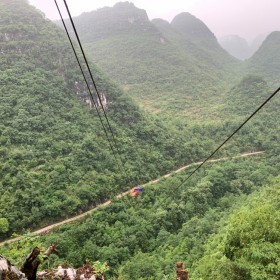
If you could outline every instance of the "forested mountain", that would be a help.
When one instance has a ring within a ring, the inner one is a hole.
[[[279,220],[280,120],[279,116],[280,100],[279,93],[231,139],[214,157],[228,156],[227,160],[205,165],[191,176],[192,168],[144,188],[142,195],[135,199],[130,196],[114,199],[116,195],[132,187],[152,180],[183,165],[203,160],[243,122],[271,93],[279,77],[277,62],[279,50],[279,32],[272,33],[259,50],[247,63],[240,62],[229,55],[219,46],[214,35],[200,20],[187,13],[178,14],[171,23],[158,19],[149,22],[146,12],[127,2],[82,15],[74,20],[90,57],[89,62],[97,87],[103,98],[105,108],[112,130],[108,130],[111,148],[99,118],[108,127],[100,106],[95,110],[86,90],[82,76],[64,31],[54,23],[48,20],[25,0],[1,0],[0,9],[0,240],[6,239],[14,233],[27,234],[23,240],[0,248],[0,252],[18,265],[33,246],[45,247],[53,243],[58,245],[58,254],[51,256],[45,268],[56,266],[63,261],[78,267],[86,261],[108,263],[110,271],[106,273],[107,279],[161,280],[174,278],[174,263],[182,260],[188,269],[192,280],[224,279],[235,280],[279,279]],[[114,200],[108,207],[99,209],[89,218],[67,225],[40,237],[29,235],[29,231],[82,212],[109,199]],[[230,158],[251,151],[265,151],[256,157]],[[139,104],[153,113],[142,110]],[[96,93],[93,98],[97,102]]]
[[[248,62],[248,66],[250,71],[254,71],[264,76],[270,81],[278,82],[280,77],[280,47],[279,49],[280,43],[280,31],[275,31],[270,34],[266,38],[257,52],[252,56]]]
[[[214,102],[222,98],[224,86],[224,80],[228,78],[230,73],[235,73],[238,62],[221,48],[213,34],[202,22],[191,15],[183,13],[174,18],[171,24],[160,20],[154,20],[150,22],[145,11],[137,8],[131,3],[125,2],[116,4],[113,8],[106,7],[74,18],[75,23],[81,39],[85,43],[89,55],[109,76],[115,80],[141,105],[152,112],[162,115],[167,115],[171,113],[184,114],[190,117],[196,118],[196,114],[190,114],[207,107],[207,102]],[[189,31],[197,35],[192,37],[186,35]]]
[[[115,147],[112,137],[108,131],[119,165],[125,164],[124,175],[120,170],[111,150],[96,111],[81,101],[86,94],[86,88],[68,41],[63,31],[22,0],[1,1],[0,17],[1,21],[0,63],[1,94],[0,111],[1,117],[0,132],[1,149],[0,174],[0,204],[5,206],[0,209],[0,216],[8,221],[9,229],[1,232],[1,237],[49,223],[88,208],[104,200],[136,183],[144,182],[185,163],[200,159],[203,155],[202,146],[212,148],[215,142],[210,138],[219,132],[213,133],[210,127],[205,130],[205,135],[198,146],[193,139],[200,137],[196,132],[197,128],[183,127],[189,134],[183,138],[174,127],[167,127],[162,121],[144,114],[133,101],[114,84],[107,80],[95,66],[91,65],[98,88],[107,98],[107,113],[119,150]],[[189,150],[189,145],[193,147],[192,151]],[[117,151],[122,159],[121,164]],[[105,118],[101,116],[105,124]]]
[[[117,149],[111,137],[118,164],[112,153],[96,111],[83,102],[87,95],[83,80],[73,54],[63,30],[44,18],[38,11],[31,7],[23,0],[1,1],[1,40],[0,44],[1,52],[1,97],[1,122],[0,203],[5,206],[0,209],[1,217],[6,218],[10,226],[8,232],[2,233],[3,237],[15,232],[19,232],[66,217],[92,206],[135,183],[145,182],[177,167],[201,159],[206,155],[206,151],[214,148],[216,139],[222,140],[226,131],[230,131],[235,125],[233,121],[225,124],[197,125],[183,125],[179,122],[173,127],[156,118],[143,113],[134,102],[93,65],[91,65],[99,91],[105,95],[107,100],[106,109],[118,147]],[[117,167],[125,163],[125,176]],[[246,150],[246,146],[239,146],[240,151]],[[117,151],[122,159],[121,163]],[[106,125],[103,115],[101,117]]]
[[[201,21],[194,16],[189,13],[185,12],[178,15],[171,21],[171,25],[176,29],[182,33],[187,39],[201,46],[208,48],[215,48],[219,49],[220,47],[217,43],[217,41],[214,35],[206,25]]]
[[[145,10],[139,9],[135,7],[133,3],[125,2],[118,2],[113,8],[109,7],[105,7],[91,12],[83,13],[82,16],[75,18],[75,22],[79,27],[80,30],[82,30],[81,35],[83,39],[86,43],[91,42],[102,40],[120,35],[124,35],[128,33],[131,35],[135,34],[138,35],[144,32],[149,33],[153,33],[159,35],[159,33],[156,29],[150,22],[147,15]]]

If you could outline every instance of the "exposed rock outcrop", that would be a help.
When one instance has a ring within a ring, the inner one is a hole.
[[[98,274],[94,268],[91,264],[84,264],[83,267],[76,269],[66,266],[58,266],[58,269],[44,270],[38,273],[37,274],[36,280],[66,280],[64,279],[72,280],[105,280],[104,275]],[[20,271],[17,267],[12,265],[6,258],[0,255],[0,280],[28,280],[25,274]]]
[[[26,276],[16,267],[11,264],[7,259],[0,255],[0,280],[4,279],[11,280],[27,280]]]

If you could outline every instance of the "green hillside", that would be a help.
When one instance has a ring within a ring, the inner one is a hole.
[[[179,14],[170,24],[160,19],[149,21],[146,12],[127,2],[81,15],[75,21],[89,55],[89,62],[98,90],[106,99],[105,108],[116,142],[111,141],[116,158],[111,150],[96,110],[89,105],[90,100],[80,71],[64,31],[54,23],[48,20],[25,0],[2,0],[0,6],[0,240],[7,240],[13,233],[25,235],[23,240],[0,248],[1,253],[18,265],[33,246],[46,247],[53,243],[58,244],[58,253],[50,257],[44,268],[51,268],[64,262],[79,267],[86,261],[108,263],[110,270],[106,274],[106,280],[153,280],[174,279],[174,263],[182,260],[190,272],[190,280],[240,280],[279,280],[279,216],[280,120],[279,116],[280,98],[279,93],[258,113],[216,154],[215,159],[227,156],[227,160],[206,164],[189,178],[194,166],[179,174],[175,173],[155,184],[145,187],[140,197],[126,196],[116,199],[116,195],[173,171],[182,166],[203,160],[239,126],[273,91],[278,75],[277,65],[272,63],[270,50],[279,51],[277,32],[269,36],[257,54],[246,64],[237,61],[220,48],[213,34],[202,22],[189,14]],[[100,208],[89,217],[41,236],[32,236],[30,231],[79,214],[110,199],[112,203],[106,207]],[[234,157],[251,151],[265,151],[260,155],[252,157]],[[102,119],[107,127],[101,108],[97,107]],[[190,36],[191,30],[198,30],[195,36]]]
[[[259,75],[250,74],[245,76],[240,82],[230,89],[227,95],[226,102],[227,106],[226,111],[229,115],[237,117],[244,117],[251,113],[270,96],[275,89],[269,85],[267,81],[263,77]],[[262,112],[266,112],[272,115],[274,115],[279,107],[279,97],[276,96],[272,101],[272,102],[265,107]]]
[[[279,82],[280,74],[280,31],[276,31],[268,35],[261,46],[255,54],[250,58],[248,62],[248,66],[249,70],[260,74],[267,78],[271,82],[277,85],[277,82]]]
[[[235,208],[227,219],[223,221],[217,233],[210,237],[206,244],[204,256],[196,265],[193,279],[269,279],[279,279],[279,252],[280,242],[279,227],[280,223],[279,210],[279,188],[280,184],[279,177],[268,186],[260,191],[256,192],[246,200],[240,208]]]
[[[225,80],[229,81],[230,74],[235,73],[238,66],[238,61],[226,53],[218,44],[216,39],[203,23],[191,15],[189,20],[184,21],[185,15],[178,15],[170,25],[165,29],[156,21],[150,22],[145,11],[137,8],[131,3],[126,2],[117,4],[111,8],[106,7],[93,12],[84,14],[74,19],[78,31],[90,57],[96,62],[98,66],[112,78],[131,96],[144,108],[162,117],[171,114],[183,115],[194,120],[203,120],[207,118],[202,111],[217,115],[219,108],[223,106],[222,102],[226,86]],[[200,37],[204,38],[205,46],[199,41],[185,36],[184,27],[188,30],[191,24],[198,26]],[[209,103],[215,104],[216,108],[208,107]],[[183,18],[180,26],[177,17]],[[230,82],[234,83],[235,78]]]
[[[215,142],[211,138],[216,138],[218,131],[213,133],[210,125],[205,131],[205,135],[198,144],[195,139],[202,137],[196,133],[197,128],[186,127],[182,129],[189,132],[186,137],[181,137],[176,128],[169,127],[157,118],[146,115],[114,84],[106,79],[102,73],[93,65],[91,66],[99,89],[107,97],[107,112],[118,146],[118,150],[125,166],[125,175],[120,171],[107,141],[96,112],[82,101],[86,94],[84,83],[71,49],[63,31],[22,0],[1,1],[0,11],[1,25],[0,47],[2,51],[1,60],[0,88],[1,92],[0,112],[1,116],[0,133],[1,148],[0,175],[0,217],[7,219],[9,223],[9,231],[0,233],[2,239],[16,232],[23,232],[78,213],[103,201],[113,195],[132,186],[155,178],[182,165],[198,159],[204,156],[203,150],[214,146]]]
[[[185,12],[178,15],[172,20],[171,25],[173,27],[182,33],[187,39],[204,47],[209,48],[214,48],[212,47],[219,49],[220,47],[217,43],[217,41],[214,35],[206,25],[201,21],[194,16],[189,13]]]
[[[0,132],[0,157],[0,204],[4,205],[0,210],[0,217],[8,220],[9,230],[1,232],[1,239],[8,237],[14,232],[21,233],[83,211],[136,184],[146,182],[185,164],[200,160],[206,156],[208,151],[213,149],[217,141],[222,141],[227,133],[236,125],[235,121],[224,124],[196,124],[189,122],[184,125],[175,119],[172,126],[156,117],[152,117],[142,112],[134,102],[92,64],[91,66],[99,91],[107,97],[107,113],[118,147],[122,163],[117,154],[117,164],[95,110],[91,109],[84,100],[88,98],[82,77],[64,32],[23,0],[1,1],[0,11],[1,29],[0,37],[1,59],[0,87],[1,91],[0,113],[1,117]],[[229,149],[244,151],[252,146],[240,146],[233,142]],[[119,170],[118,165],[124,164],[125,172]]]
[[[50,260],[50,264],[55,266],[64,259],[76,266],[81,265],[85,259],[107,261],[111,269],[105,279],[172,279],[174,275],[174,264],[178,261],[183,261],[190,272],[191,279],[225,279],[259,279],[250,277],[262,271],[262,275],[270,275],[272,279],[276,279],[279,254],[273,250],[279,248],[278,216],[273,214],[278,211],[279,179],[269,183],[268,177],[278,175],[279,165],[279,157],[270,156],[251,159],[239,159],[208,165],[185,184],[180,186],[190,172],[168,179],[157,185],[145,188],[143,195],[137,200],[130,197],[115,201],[112,205],[98,211],[85,221],[66,226],[46,236],[31,240],[37,244],[49,244],[54,242],[60,245],[59,256],[60,260],[54,255]],[[19,245],[24,251],[29,245],[25,241]],[[15,245],[5,249],[5,253],[12,252]],[[242,275],[247,275],[243,278],[234,278],[234,275]],[[15,254],[14,259],[16,263],[19,259],[19,254]],[[252,192],[252,198],[246,198]],[[242,242],[246,243],[246,247],[242,246]],[[246,259],[246,265],[241,262]],[[262,239],[265,233],[266,239]]]

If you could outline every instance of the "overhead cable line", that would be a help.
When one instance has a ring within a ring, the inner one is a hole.
[[[108,141],[114,157],[116,161],[119,168],[120,170],[120,167],[117,159],[113,148],[106,129],[100,114],[98,110],[97,106],[94,100],[90,87],[84,72],[80,62],[76,51],[71,38],[67,29],[65,22],[63,18],[59,7],[56,0],[54,0],[59,13],[65,30],[74,53],[78,64],[84,79],[87,86],[88,91],[89,91],[90,98],[97,112],[99,119],[101,123],[106,136],[107,140]]]
[[[66,33],[70,43],[76,59],[82,74],[88,90],[89,92],[90,98],[92,103],[93,103],[98,115],[99,119],[101,123],[111,150],[116,161],[119,169],[121,170],[121,168],[118,161],[115,153],[110,139],[106,128],[103,122],[102,118],[100,114],[93,96],[88,82],[84,72],[81,64],[74,46],[72,40],[70,36],[64,20],[57,2],[58,1],[54,0],[58,11],[60,16]]]
[[[65,6],[70,20],[72,26],[79,45],[81,51],[88,70],[92,82],[95,90],[103,112],[106,119],[107,124],[110,131],[117,150],[119,154],[119,156],[123,166],[124,166],[124,164],[120,155],[120,154],[117,143],[116,142],[113,131],[108,118],[104,107],[102,101],[101,97],[95,82],[88,62],[83,48],[78,34],[73,20],[69,9],[66,0],[63,0]]]
[[[234,132],[213,151],[201,164],[197,166],[197,167],[177,188],[181,187],[185,182],[189,180],[189,178],[201,168],[209,159],[213,157],[215,153],[231,139],[247,122],[259,111],[280,91],[280,87],[272,93],[254,112],[237,128]]]

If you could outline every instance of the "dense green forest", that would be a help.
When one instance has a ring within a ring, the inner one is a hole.
[[[106,275],[107,279],[174,279],[174,263],[182,260],[189,270],[191,279],[249,279],[280,279],[279,220],[280,121],[279,117],[280,99],[279,93],[229,142],[216,154],[216,158],[226,156],[233,159],[213,164],[208,163],[185,182],[192,169],[173,175],[157,184],[146,187],[138,200],[128,196],[115,200],[116,195],[137,185],[144,184],[184,165],[203,160],[221,143],[274,91],[279,79],[279,62],[273,57],[280,51],[279,32],[273,32],[251,59],[243,63],[233,58],[220,47],[215,37],[205,24],[188,13],[178,14],[171,23],[158,19],[149,22],[146,12],[127,2],[82,15],[75,20],[89,59],[91,69],[98,89],[106,98],[106,113],[113,131],[109,130],[102,109],[90,106],[86,87],[64,30],[46,18],[25,0],[2,0],[0,6],[0,241],[6,240],[13,234],[26,234],[22,241],[0,248],[0,252],[18,265],[34,245],[45,247],[54,242],[59,246],[58,254],[51,256],[45,267],[53,267],[63,262],[76,266],[82,265],[86,260],[108,262],[110,269]],[[106,208],[98,210],[87,219],[64,226],[44,236],[33,236],[30,231],[81,213],[109,199],[114,202]],[[253,158],[231,158],[239,154],[254,151],[266,152]]]
[[[6,205],[0,210],[1,215],[9,220],[9,230],[4,236],[30,229],[73,214],[93,206],[136,183],[141,183],[154,178],[183,164],[201,158],[203,150],[196,144],[191,154],[187,148],[194,143],[192,135],[196,133],[194,128],[186,139],[176,139],[173,135],[179,135],[176,129],[168,128],[158,119],[145,114],[114,84],[110,82],[92,65],[99,89],[106,94],[109,104],[107,113],[110,119],[124,167],[123,173],[119,170],[118,165],[112,154],[96,113],[78,100],[74,86],[76,81],[81,82],[81,76],[63,32],[50,22],[46,20],[36,11],[27,5],[23,0],[2,1],[1,13],[2,27],[5,31],[1,46],[3,53],[1,67],[1,169],[1,205]],[[205,135],[200,146],[213,146],[215,142]],[[16,32],[20,23],[22,26],[21,33]],[[29,26],[35,27],[35,31],[30,33]],[[210,126],[207,134],[212,135]],[[11,20],[16,17],[16,21]]]
[[[182,185],[188,173],[168,179],[157,185],[145,188],[143,195],[137,200],[128,196],[97,212],[89,218],[74,225],[65,226],[51,234],[38,238],[31,236],[11,247],[3,248],[8,256],[17,263],[33,244],[37,244],[41,246],[54,242],[59,244],[59,256],[52,256],[49,265],[54,265],[65,261],[77,266],[81,265],[86,259],[108,262],[111,270],[107,275],[108,279],[171,279],[174,275],[174,263],[179,260],[184,261],[190,271],[191,279],[262,279],[254,276],[260,274],[265,279],[276,279],[279,274],[279,267],[276,250],[279,246],[279,215],[276,214],[279,209],[279,178],[274,180],[269,179],[278,174],[280,165],[279,156],[275,158],[268,155],[252,159],[237,159],[208,166]],[[14,251],[20,247],[22,251]],[[242,261],[246,258],[246,264]]]

